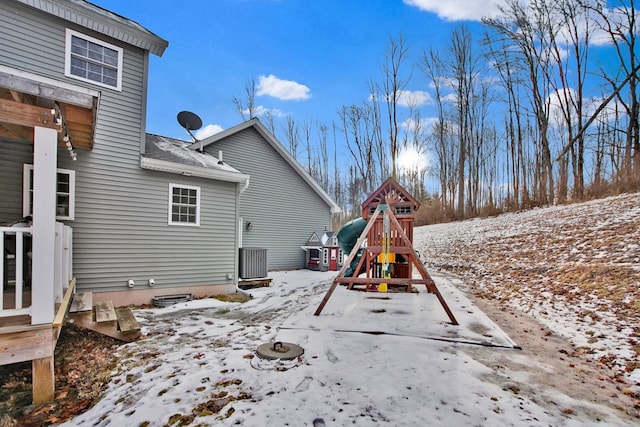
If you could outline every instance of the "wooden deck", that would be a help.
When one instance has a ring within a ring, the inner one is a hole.
[[[23,315],[0,318],[0,365],[4,365],[28,361],[32,361],[33,403],[38,404],[53,400],[55,383],[54,376],[54,352],[62,325],[62,321],[70,303],[71,296],[75,290],[75,280],[72,280],[67,289],[62,303],[57,307],[57,313],[54,320],[50,323],[35,325],[31,325],[31,316]]]

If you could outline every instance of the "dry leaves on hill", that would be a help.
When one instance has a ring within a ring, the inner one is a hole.
[[[482,297],[499,300],[533,315],[556,332],[569,337],[580,350],[610,367],[614,378],[635,383],[640,376],[640,225],[640,194],[632,194],[578,204],[540,209],[486,219],[422,227],[416,233],[416,243],[427,266],[459,274],[474,285],[474,292]]]

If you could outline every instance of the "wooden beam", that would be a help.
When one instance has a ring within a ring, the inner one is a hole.
[[[56,124],[50,108],[41,107],[4,99],[0,99],[0,122],[31,127],[40,127],[54,129],[61,132],[61,125]]]
[[[424,265],[420,260],[411,242],[403,231],[399,222],[393,213],[389,211],[389,216],[393,224],[399,231],[402,239],[406,246],[410,248],[412,253],[410,257],[411,261],[416,267],[424,279],[429,279],[431,283],[426,283],[427,288],[431,293],[435,294],[437,298],[453,325],[459,325],[459,324],[453,313],[439,291],[435,283],[431,278]]]
[[[68,123],[66,124],[75,123],[87,125],[90,129],[93,122],[93,111],[89,109],[78,107],[73,105],[63,104],[61,107],[64,119]]]
[[[7,69],[7,67],[0,66],[0,87],[2,87],[40,97],[55,100],[59,102],[68,103],[90,109],[94,108],[99,92],[82,88],[75,90],[72,88],[63,88],[56,82],[52,80],[48,81],[41,81],[42,77],[27,73]]]
[[[33,143],[33,129],[13,124],[5,123],[0,123],[0,137],[12,140],[23,141]]]
[[[34,327],[30,326],[18,326],[12,327],[13,331],[9,328],[3,328],[0,337],[0,365],[22,362],[40,358],[45,358],[53,355],[53,335],[51,325],[39,325]]]
[[[19,102],[24,102],[24,100],[21,92],[19,92],[15,90],[10,90],[11,97],[12,97],[14,101]]]
[[[339,279],[343,278],[344,274],[357,254],[359,249],[363,243],[367,236],[367,234],[372,227],[377,217],[380,213],[380,207],[378,206],[353,248],[346,261],[343,262],[343,265],[320,304],[314,313],[315,316],[319,316],[340,281]]]
[[[54,400],[55,390],[54,367],[54,359],[53,356],[50,357],[35,359],[32,362],[33,401],[34,405],[50,402]]]
[[[71,299],[75,291],[76,281],[74,277],[70,282],[68,287],[66,291],[61,304],[57,312],[53,322],[53,327],[58,328],[62,325],[65,316],[68,310],[70,305]]]
[[[419,284],[431,285],[435,282],[430,278],[391,278],[353,277],[343,277],[338,280],[342,283],[365,284],[375,284],[386,283],[392,285]]]

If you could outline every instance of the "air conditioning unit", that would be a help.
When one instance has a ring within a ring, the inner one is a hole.
[[[241,279],[251,279],[267,277],[267,249],[261,248],[240,248],[239,257],[239,275]]]

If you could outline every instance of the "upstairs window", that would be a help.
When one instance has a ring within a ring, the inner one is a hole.
[[[71,30],[67,28],[66,39],[66,51],[65,74],[67,76],[121,91],[123,50],[121,48]]]
[[[56,220],[74,220],[75,191],[75,171],[64,169],[57,169],[56,196]],[[33,165],[25,164],[23,170],[23,216],[28,216],[33,215]]]
[[[168,221],[169,225],[178,225],[199,226],[200,200],[200,188],[198,187],[173,184],[169,184],[169,216]]]

